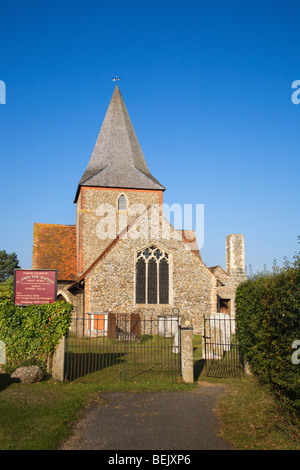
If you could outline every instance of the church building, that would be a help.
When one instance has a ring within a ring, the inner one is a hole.
[[[244,237],[240,234],[229,234],[226,239],[226,271],[220,266],[208,267],[202,259],[193,230],[178,230],[169,223],[163,212],[163,196],[165,188],[150,172],[133,127],[118,86],[116,86],[108,108],[93,151],[85,171],[80,180],[75,194],[76,220],[74,225],[63,225],[39,223],[34,224],[33,256],[32,269],[57,269],[58,297],[74,304],[74,317],[89,321],[97,319],[104,332],[107,313],[137,313],[145,317],[169,316],[177,308],[181,314],[191,314],[195,333],[202,333],[203,316],[221,311],[235,317],[234,299],[236,286],[246,279],[244,264]]]

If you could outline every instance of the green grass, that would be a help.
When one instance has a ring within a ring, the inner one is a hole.
[[[77,375],[78,380],[62,383],[46,380],[36,384],[12,383],[8,375],[0,373],[0,450],[37,450],[56,449],[60,441],[70,433],[71,425],[80,415],[85,406],[92,400],[98,399],[99,392],[120,390],[138,392],[153,390],[175,391],[192,389],[194,385],[183,384],[176,369],[171,376],[161,367],[164,362],[164,347],[171,347],[171,339],[163,343],[158,337],[144,337],[139,350],[131,351],[127,349],[126,360],[126,377],[124,373],[124,364],[120,361],[111,364],[107,362],[94,371],[84,369],[93,357],[95,346],[99,347],[99,341],[86,342],[84,338],[69,343],[71,353],[78,354],[77,360],[85,362],[80,364],[82,370]],[[103,343],[104,349],[101,354],[109,354],[109,359],[112,359],[112,353],[120,357],[124,354],[124,345],[121,341],[111,342],[105,338]],[[148,357],[144,347],[148,345],[155,346],[156,351],[152,358],[153,362],[147,366]],[[110,369],[112,380],[103,380]],[[134,365],[135,374],[130,375]],[[160,350],[159,345],[164,346]],[[102,377],[97,374],[102,373]],[[120,377],[120,368],[122,373]]]
[[[139,381],[150,382],[157,381],[177,381],[180,377],[180,356],[173,353],[173,345],[174,339],[161,337],[157,335],[142,335],[140,342],[128,342],[112,340],[105,337],[91,338],[78,337],[70,336],[67,341],[67,374],[69,379],[73,381],[78,380],[87,382],[98,381]]]
[[[10,383],[6,379],[6,387],[4,381],[3,374],[0,374],[0,389],[2,388],[0,395],[0,449],[5,450],[38,450],[55,449],[58,441],[66,435],[68,425],[78,414],[88,400],[93,398],[94,394],[93,390],[84,389],[83,383],[75,386],[71,384],[57,384],[51,381],[40,382],[36,384]]]
[[[57,383],[50,379],[36,384],[12,383],[7,374],[0,374],[0,450],[55,450],[61,440],[66,438],[70,434],[72,422],[79,418],[86,405],[93,400],[99,400],[99,391],[126,391],[139,392],[152,390],[159,391],[175,391],[191,389],[195,386],[181,383],[158,381],[154,383],[144,382],[137,383],[133,382],[125,382],[105,384],[93,383]]]
[[[72,424],[81,416],[86,405],[95,400],[101,403],[101,391],[129,391],[139,393],[152,390],[159,391],[170,391],[193,390],[196,385],[190,385],[177,381],[155,380],[141,380],[88,383],[73,382],[69,383],[57,383],[51,379],[35,384],[13,383],[8,375],[0,373],[0,450],[55,450],[63,439],[67,438],[70,433]],[[224,384],[228,393],[218,400],[216,411],[220,419],[220,436],[226,439],[237,449],[299,449],[300,442],[299,433],[299,427],[291,423],[289,417],[276,401],[271,393],[254,379],[246,377],[241,379],[218,379],[207,377],[201,350],[202,336],[194,336],[194,361],[195,381],[204,381],[213,384]]]
[[[226,394],[219,398],[216,409],[220,422],[220,437],[226,440],[237,450],[300,450],[300,419],[297,423],[279,402],[269,388],[261,383],[254,377],[242,375],[238,378],[233,379],[208,377],[205,362],[202,358],[201,343],[200,337],[194,337],[194,372],[195,380],[204,381],[213,384],[223,384],[226,389]]]
[[[220,435],[231,443],[235,449],[242,450],[300,450],[300,421],[295,422],[270,391],[268,387],[261,384],[253,377],[248,376],[238,380],[230,380],[225,382],[228,388],[228,393],[218,401],[217,412],[221,423]]]

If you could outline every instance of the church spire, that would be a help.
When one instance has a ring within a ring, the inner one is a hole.
[[[87,167],[79,183],[75,201],[76,203],[81,186],[107,187],[135,189],[166,190],[152,175],[149,170],[122,97],[118,85],[116,85],[93,151]]]

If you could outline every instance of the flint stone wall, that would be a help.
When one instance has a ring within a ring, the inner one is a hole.
[[[147,317],[155,317],[159,315],[170,315],[174,307],[178,308],[181,314],[188,314],[192,317],[194,324],[194,332],[199,335],[202,331],[203,314],[209,314],[216,309],[217,295],[216,278],[208,269],[197,255],[192,252],[173,228],[165,221],[161,213],[157,219],[159,238],[151,238],[151,233],[148,232],[148,239],[134,239],[128,231],[126,238],[120,240],[93,269],[87,276],[85,282],[85,311],[98,313],[111,311],[115,313],[138,313]],[[135,304],[135,253],[139,250],[152,244],[158,246],[170,253],[170,303],[166,305],[157,305]],[[148,211],[140,220],[140,227],[144,227],[147,223]],[[161,236],[169,229],[170,236],[167,240]]]
[[[133,220],[139,214],[126,211],[118,211],[118,199],[121,194],[125,195],[127,202],[127,208],[139,204],[144,208],[151,204],[156,204],[158,207],[162,202],[162,191],[157,191],[135,190],[129,191],[118,189],[111,190],[107,189],[82,187],[77,205],[77,217],[76,221],[78,237],[77,243],[78,255],[78,272],[81,273],[88,268],[105,248],[109,245],[119,232]],[[114,237],[103,239],[101,232],[104,218],[107,219],[109,227],[113,229],[113,220],[108,218],[104,212],[106,203],[111,208],[116,208],[116,213],[111,215],[116,216],[116,229],[114,230]]]

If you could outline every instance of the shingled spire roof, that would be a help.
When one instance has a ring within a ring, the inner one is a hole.
[[[157,190],[166,190],[152,175],[149,170],[129,116],[118,86],[116,86],[88,165],[79,183],[75,201],[76,203],[79,192],[81,186],[105,187]]]

